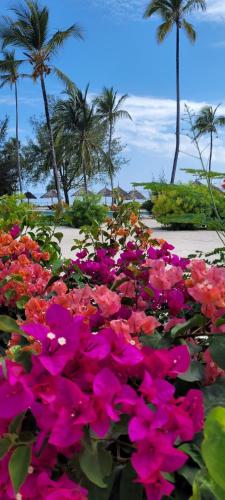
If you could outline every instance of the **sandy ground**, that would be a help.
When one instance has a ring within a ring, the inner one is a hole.
[[[144,219],[143,222],[154,230],[154,236],[158,238],[163,238],[173,245],[177,254],[185,257],[197,250],[205,252],[208,252],[222,245],[215,231],[169,231],[161,228],[159,224],[155,220],[149,219]],[[80,230],[66,227],[61,227],[56,229],[63,233],[63,238],[61,243],[62,253],[63,257],[69,258],[74,256],[74,252],[71,252],[71,248],[73,244],[73,240],[83,238],[79,235],[79,231]]]

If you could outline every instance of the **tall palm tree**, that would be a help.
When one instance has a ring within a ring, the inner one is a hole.
[[[225,126],[225,115],[217,115],[217,112],[220,105],[214,108],[211,106],[205,106],[200,110],[199,114],[196,119],[193,126],[193,130],[197,133],[196,138],[198,138],[205,135],[209,135],[210,139],[210,147],[209,154],[208,171],[210,174],[211,170],[212,163],[213,143],[213,139],[214,135],[218,135],[218,128]],[[209,180],[210,182],[210,175]]]
[[[180,30],[183,29],[191,42],[194,43],[196,39],[196,32],[192,25],[186,21],[186,16],[199,9],[205,12],[206,8],[206,0],[151,0],[144,14],[144,18],[150,18],[155,14],[159,14],[163,21],[157,29],[157,42],[162,43],[167,36],[172,30],[175,25],[176,32],[176,99],[177,103],[176,110],[176,144],[171,179],[171,184],[174,184],[178,160],[180,145]]]
[[[64,31],[59,30],[49,37],[49,12],[47,7],[42,7],[34,0],[26,0],[24,4],[13,8],[12,10],[15,15],[15,19],[8,17],[4,17],[0,29],[0,36],[3,42],[3,48],[8,45],[12,45],[22,49],[27,61],[32,66],[32,75],[34,80],[40,79],[44,103],[46,119],[49,135],[53,171],[59,204],[61,200],[59,174],[57,166],[48,100],[45,83],[45,77],[51,73],[56,75],[65,82],[69,80],[62,72],[51,63],[52,60],[59,48],[61,48],[66,40],[72,36],[79,39],[82,39],[82,32],[80,27],[76,24],[74,24]]]
[[[66,98],[61,100],[57,101],[54,112],[54,119],[53,123],[56,136],[59,134],[65,134],[69,137],[73,137],[74,146],[80,171],[83,175],[84,189],[87,194],[88,188],[87,184],[88,179],[97,169],[99,160],[99,156],[103,154],[102,146],[104,137],[104,130],[95,113],[94,105],[89,106],[88,99],[88,85],[84,92],[78,89],[74,86],[69,86],[65,92]]]
[[[15,50],[9,51],[4,50],[3,53],[3,58],[0,62],[0,88],[9,85],[11,89],[14,87],[15,96],[16,114],[16,144],[17,162],[17,166],[20,192],[22,193],[23,189],[22,184],[22,180],[20,160],[20,155],[19,132],[19,123],[18,100],[18,81],[20,77],[24,77],[29,76],[19,72],[19,69],[24,60],[16,60],[15,55]]]
[[[114,91],[113,87],[109,88],[104,87],[102,92],[100,96],[95,99],[96,110],[100,120],[107,127],[108,133],[108,150],[107,154],[108,158],[108,169],[111,187],[112,192],[114,188],[113,181],[113,173],[112,144],[113,138],[114,128],[117,121],[122,118],[128,119],[132,119],[129,113],[125,110],[120,108],[128,97],[127,94],[118,97],[117,91]]]

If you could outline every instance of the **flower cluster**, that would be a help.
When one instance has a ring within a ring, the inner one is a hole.
[[[20,347],[20,355],[32,352],[32,367],[28,372],[15,361],[15,347],[12,343],[8,350],[7,371],[7,381],[2,371],[0,382],[1,399],[0,422],[2,437],[9,436],[8,430],[11,420],[22,414],[22,428],[31,417],[34,428],[30,437],[32,452],[28,477],[20,491],[23,499],[31,499],[30,492],[38,490],[40,500],[53,499],[55,490],[60,498],[82,499],[88,497],[84,490],[63,476],[63,469],[58,460],[61,453],[69,465],[75,455],[82,456],[87,429],[97,442],[105,441],[107,450],[117,438],[116,429],[122,418],[127,417],[128,444],[131,450],[131,461],[140,483],[144,485],[148,500],[155,500],[172,491],[174,486],[166,479],[164,473],[171,473],[183,466],[188,457],[177,445],[182,442],[190,440],[203,426],[203,407],[201,391],[191,390],[184,396],[175,398],[175,388],[169,380],[174,380],[178,374],[186,372],[190,363],[190,355],[186,346],[177,346],[169,350],[163,349],[156,351],[149,347],[141,348],[127,342],[122,332],[117,326],[113,329],[116,320],[112,319],[121,306],[117,293],[104,290],[99,286],[93,293],[93,298],[99,307],[100,317],[110,324],[99,329],[99,317],[94,314],[88,319],[81,315],[73,315],[60,305],[53,305],[46,311],[45,324],[31,323],[22,326],[30,344]],[[6,469],[7,456],[1,466],[5,473],[0,485],[1,498],[13,498]],[[52,481],[52,472],[61,466],[60,481]],[[143,324],[149,333],[153,331],[155,325],[145,319]],[[130,325],[135,324],[135,317],[131,317]],[[22,431],[17,440],[22,439]]]
[[[219,376],[223,381],[224,373],[219,350],[210,348],[214,333],[222,337],[225,330],[225,276],[223,268],[207,267],[204,261],[182,259],[173,253],[173,247],[164,241],[155,239],[150,231],[139,222],[135,214],[126,214],[125,226],[119,216],[114,221],[110,220],[102,234],[99,228],[93,228],[93,234],[86,234],[83,243],[77,242],[74,259],[46,265],[49,257],[30,236],[20,236],[19,226],[0,236],[0,306],[5,316],[7,306],[11,317],[0,316],[2,360],[0,371],[0,497],[6,500],[13,499],[26,500],[38,497],[42,500],[87,500],[89,493],[96,499],[101,488],[112,488],[112,478],[124,477],[128,466],[132,469],[134,485],[139,489],[139,497],[156,500],[172,496],[177,475],[189,459],[187,442],[192,440],[202,430],[204,417],[202,386],[215,383]]]

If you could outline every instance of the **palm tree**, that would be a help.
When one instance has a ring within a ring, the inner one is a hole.
[[[213,144],[213,136],[218,134],[218,127],[225,127],[225,116],[221,115],[217,116],[217,112],[220,105],[215,108],[211,106],[205,106],[200,110],[199,114],[196,119],[193,126],[193,130],[197,133],[196,138],[197,139],[202,136],[209,134],[210,138],[210,145],[209,156],[208,169],[209,175],[211,171],[212,162]],[[210,175],[209,177],[210,182]]]
[[[105,130],[100,123],[98,118],[95,113],[94,109],[94,105],[89,106],[88,99],[88,85],[84,93],[74,86],[69,86],[65,92],[66,98],[61,100],[57,101],[54,111],[54,115],[53,122],[55,135],[62,134],[70,136],[73,140],[75,150],[74,152],[77,157],[80,172],[82,172],[83,177],[84,189],[87,194],[88,191],[87,181],[96,171],[98,167],[100,156],[104,153],[102,147]]]
[[[112,88],[114,87],[108,88],[104,87],[102,92],[100,96],[95,99],[96,110],[100,120],[107,127],[108,131],[108,168],[111,187],[112,192],[114,188],[113,181],[113,170],[112,145],[114,129],[116,123],[119,119],[123,118],[128,119],[132,119],[129,113],[125,110],[121,109],[122,105],[128,97],[127,93],[119,98],[117,98],[117,92]]]
[[[155,14],[159,14],[163,21],[157,29],[157,40],[159,43],[163,42],[166,37],[172,30],[175,25],[176,31],[176,99],[177,103],[176,110],[176,144],[171,179],[171,184],[174,184],[178,160],[180,145],[180,30],[183,29],[191,42],[194,43],[196,39],[196,32],[191,24],[186,21],[186,16],[192,12],[199,9],[205,12],[206,8],[206,4],[205,0],[151,0],[144,14],[144,18],[150,18]]]
[[[62,80],[68,84],[69,79],[57,68],[51,64],[51,60],[56,53],[63,45],[66,40],[72,36],[81,39],[82,35],[81,28],[76,24],[74,24],[64,31],[58,30],[49,38],[49,12],[47,7],[40,7],[36,1],[32,0],[26,0],[24,4],[13,8],[12,10],[16,17],[13,19],[9,17],[4,17],[0,30],[0,36],[3,42],[3,48],[10,44],[23,50],[27,62],[29,62],[32,68],[32,76],[34,80],[40,79],[44,103],[47,126],[48,128],[53,172],[59,203],[61,203],[61,199],[59,175],[57,166],[48,100],[45,83],[45,77],[51,73],[55,74]]]
[[[19,72],[19,68],[23,62],[22,60],[16,60],[15,55],[15,51],[8,51],[4,50],[3,53],[3,58],[0,62],[0,88],[5,87],[3,86],[9,85],[11,89],[14,87],[15,96],[16,114],[16,144],[17,162],[17,166],[19,182],[19,187],[21,194],[23,190],[22,183],[21,167],[20,162],[20,155],[19,132],[19,123],[18,100],[18,78],[23,77],[30,76]]]

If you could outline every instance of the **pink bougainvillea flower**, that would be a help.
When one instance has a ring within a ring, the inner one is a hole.
[[[147,497],[147,500],[161,500],[164,496],[168,498],[174,489],[174,485],[166,480],[160,473],[159,476],[155,479],[154,483],[146,485],[145,488],[146,493]]]
[[[46,500],[88,500],[88,492],[83,488],[79,485],[70,480],[66,475],[61,476],[58,481],[54,481],[50,478],[46,472],[42,472],[39,476],[37,480],[37,485],[38,491],[41,496],[41,499]]]
[[[130,331],[135,334],[143,332],[143,333],[148,334],[152,334],[156,328],[156,327],[160,325],[160,324],[156,319],[154,316],[146,316],[146,314],[142,311],[137,311],[133,312],[128,320],[128,324],[130,328]]]
[[[60,374],[68,360],[73,357],[79,345],[80,335],[83,325],[83,317],[79,316],[75,318],[64,308],[58,305],[52,305],[48,310],[46,316],[46,322],[48,326],[33,324],[25,325],[24,330],[31,335],[41,343],[42,349],[39,359],[43,366],[53,375]]]
[[[182,280],[183,276],[183,272],[182,268],[178,267],[172,267],[166,268],[166,263],[162,260],[152,261],[152,267],[149,272],[149,276],[151,285],[156,289],[161,290],[170,290],[174,285]]]
[[[11,229],[10,232],[10,234],[14,240],[15,239],[17,238],[21,231],[21,229],[19,225],[15,224]]]
[[[92,291],[92,296],[95,301],[98,305],[100,309],[105,317],[108,317],[112,316],[120,310],[121,304],[119,296],[114,292],[108,289],[106,285],[100,285],[102,286],[97,286],[93,292]]]
[[[20,413],[28,409],[32,405],[34,398],[32,391],[28,388],[24,382],[18,382],[12,385],[10,385],[8,381],[2,379],[0,383],[1,391],[0,418],[9,419],[13,418]]]

